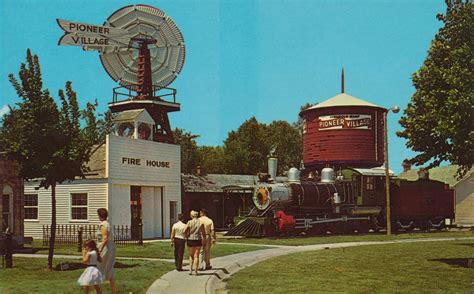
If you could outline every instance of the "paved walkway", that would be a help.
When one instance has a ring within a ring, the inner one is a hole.
[[[233,274],[246,267],[251,266],[259,262],[275,257],[288,254],[307,251],[351,247],[356,246],[375,245],[399,243],[427,242],[438,241],[473,240],[474,237],[466,237],[464,238],[438,238],[412,239],[389,241],[351,242],[328,244],[309,245],[301,246],[271,246],[277,248],[264,249],[220,257],[212,259],[213,270],[201,272],[199,276],[190,276],[188,271],[181,272],[173,271],[169,272],[162,276],[153,283],[146,293],[187,293],[203,293],[207,294],[216,293],[227,293],[225,280]]]

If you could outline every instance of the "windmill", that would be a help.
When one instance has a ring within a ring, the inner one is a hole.
[[[58,23],[65,33],[59,40],[58,45],[65,45],[80,46],[87,51],[93,50],[99,52],[102,65],[111,78],[121,85],[113,89],[113,99],[109,106],[113,114],[133,110],[146,109],[155,122],[153,130],[147,130],[153,134],[152,139],[159,142],[174,143],[172,132],[167,113],[180,110],[180,104],[176,102],[176,89],[167,87],[176,79],[184,64],[185,56],[185,48],[183,36],[173,20],[158,8],[142,4],[126,6],[116,11],[109,16],[102,26],[58,19]]]

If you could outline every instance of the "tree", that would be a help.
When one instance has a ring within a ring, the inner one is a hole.
[[[66,82],[66,91],[59,90],[59,97],[61,104],[60,109],[47,89],[43,89],[43,85],[39,59],[27,49],[26,63],[22,63],[19,73],[20,82],[10,73],[9,78],[18,95],[22,100],[3,117],[3,125],[0,131],[0,144],[6,152],[20,164],[19,175],[26,180],[40,179],[40,186],[46,189],[51,188],[51,207],[52,211],[50,240],[48,258],[48,268],[52,270],[56,228],[56,185],[67,180],[73,181],[77,177],[83,177],[88,170],[86,163],[89,159],[91,154],[91,147],[100,141],[97,130],[98,122],[95,117],[95,105],[88,103],[86,109],[81,111],[78,105],[76,94],[72,88],[71,82]],[[80,128],[82,123],[85,128]]]
[[[292,125],[285,121],[274,121],[266,127],[268,138],[268,145],[276,149],[274,154],[278,159],[278,168],[277,170],[278,174],[283,174],[283,172],[287,171],[292,167],[296,167],[298,168],[302,159],[302,153],[303,145],[302,134],[297,126]]]
[[[187,174],[195,172],[198,164],[198,148],[195,139],[199,137],[199,135],[195,135],[180,128],[176,128],[173,133],[176,144],[181,146],[181,172]]]
[[[266,158],[270,152],[270,148],[267,139],[266,127],[258,122],[254,116],[240,126],[237,131],[231,131],[224,142],[225,164],[225,168],[228,173],[243,174],[252,175],[266,170]]]
[[[412,77],[413,84],[416,90],[399,123],[405,129],[396,135],[407,139],[406,146],[420,154],[408,160],[411,164],[420,165],[429,163],[428,168],[439,166],[444,160],[459,165],[458,176],[465,174],[472,166],[474,158],[474,120],[473,116],[474,104],[474,57],[473,53],[474,43],[474,6],[471,0],[446,0],[447,10],[445,15],[440,14],[436,17],[444,23],[432,42],[427,57],[422,66]]]
[[[221,146],[198,146],[199,164],[202,171],[207,174],[212,173],[218,173],[216,174],[226,173],[225,166],[225,159],[224,148]]]
[[[301,133],[299,134],[303,134],[304,122],[305,124],[303,117],[302,117],[298,115],[298,120],[292,125]],[[313,106],[317,105],[317,103],[312,104],[310,103],[306,103],[300,107],[300,113],[304,110]]]

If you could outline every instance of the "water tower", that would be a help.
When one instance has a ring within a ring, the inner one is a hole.
[[[341,87],[341,93],[327,100],[301,111],[300,116],[305,120],[303,135],[303,159],[305,167],[310,170],[319,170],[327,165],[338,169],[344,167],[364,167],[369,168],[381,166],[384,162],[384,115],[387,109],[344,93],[344,72],[342,72]]]

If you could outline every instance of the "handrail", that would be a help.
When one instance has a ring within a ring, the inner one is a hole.
[[[149,98],[152,100],[162,101],[176,103],[176,95],[177,91],[173,88],[153,86],[153,96]],[[136,99],[137,96],[135,91],[128,87],[121,86],[113,88],[113,103]],[[167,99],[163,99],[164,97],[168,98],[172,97],[172,101]],[[123,99],[119,99],[123,97]]]

